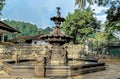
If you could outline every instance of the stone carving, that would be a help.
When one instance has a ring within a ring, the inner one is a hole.
[[[88,54],[89,50],[88,44],[89,44],[88,40],[86,38],[85,43],[85,51],[84,49],[85,52],[83,53]]]
[[[18,51],[12,52],[15,54],[12,55],[12,59],[15,60],[15,64],[17,64],[19,61],[19,56],[17,52]]]
[[[40,54],[38,54],[36,59],[37,63],[45,64],[44,63],[44,56]]]
[[[67,45],[66,47],[62,47],[61,57],[62,57],[63,64],[67,63],[66,64],[69,62],[68,61],[68,56]]]
[[[51,56],[52,55],[51,50],[47,47],[49,46],[44,47],[46,48],[46,53],[45,54],[46,60],[46,64],[50,64]]]

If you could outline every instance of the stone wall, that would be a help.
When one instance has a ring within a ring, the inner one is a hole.
[[[72,45],[66,45],[68,46],[68,50],[67,48],[69,54],[68,55],[69,58],[79,58],[80,57],[80,53],[82,53],[84,49],[84,46],[82,45],[76,45],[70,44]]]
[[[10,46],[2,45],[0,45],[0,58],[3,59],[7,59],[11,58],[12,53],[10,53],[14,51],[14,47]]]
[[[45,54],[45,46],[37,45],[24,45],[26,46],[22,45],[21,46],[19,45],[15,47],[16,49],[17,54],[18,53],[20,57],[25,59],[26,57],[28,59],[35,58],[37,54]]]
[[[46,50],[44,45],[22,45],[10,46],[0,45],[0,58],[5,59],[10,59],[15,58],[13,56],[16,52],[19,56],[19,58],[21,58],[25,59],[25,58],[29,59],[33,58],[32,59],[36,57],[37,54],[43,54],[44,55]],[[78,58],[79,57],[81,52],[83,51],[84,47],[81,45],[71,45],[73,44],[69,45],[68,44],[64,46],[68,46],[68,50],[67,48],[68,52],[68,57],[71,58]],[[49,44],[48,47],[51,47]]]
[[[36,56],[34,55],[40,54],[44,54],[45,52],[45,46],[37,45],[20,45],[12,46],[8,46],[0,45],[0,58],[5,59],[9,59],[10,58],[11,59],[14,54],[17,53],[18,54],[20,58],[25,58],[23,59],[28,58],[33,58]]]

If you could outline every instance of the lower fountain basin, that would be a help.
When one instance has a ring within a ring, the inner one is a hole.
[[[84,74],[98,71],[105,70],[105,63],[99,63],[95,61],[91,60],[87,61],[89,60],[82,60],[82,62],[81,64],[81,60],[71,60],[73,61],[69,61],[68,65],[57,65],[59,66],[55,65],[56,66],[52,65],[48,65],[44,67],[45,73],[44,72],[45,77],[63,77],[74,76]],[[8,75],[12,76],[27,77],[35,77],[35,62],[37,61],[33,60],[20,60],[18,64],[15,64],[15,61],[11,60],[12,61],[5,61],[3,64],[3,69]]]
[[[77,61],[79,60],[75,61],[77,60],[73,61],[74,62],[76,63],[72,64],[69,64],[65,66],[66,65],[62,66],[63,65],[59,66],[46,66],[46,77],[65,77],[72,76],[83,75],[83,74],[95,72],[105,70],[106,69],[105,64],[106,63],[101,62],[103,63],[99,63],[93,60],[86,60],[86,61],[82,59],[82,61],[83,62],[81,63],[78,62],[82,62],[81,61]],[[84,65],[83,63],[84,62]]]
[[[20,76],[18,77],[22,76],[29,77],[33,77],[34,75],[34,65],[31,65],[30,63],[32,62],[33,64],[33,60],[20,60],[18,64],[15,64],[15,61],[11,60],[12,61],[5,61],[3,64],[3,69],[8,75],[13,76]],[[29,62],[29,65],[28,63]],[[21,63],[22,63],[22,64],[21,65]],[[23,63],[24,63],[24,64],[23,65]],[[27,63],[27,64],[26,65],[26,63]]]

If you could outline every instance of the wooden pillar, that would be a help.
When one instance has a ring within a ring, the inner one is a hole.
[[[2,42],[4,42],[4,34],[2,34],[1,39]]]

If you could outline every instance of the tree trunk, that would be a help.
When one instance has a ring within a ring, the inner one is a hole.
[[[73,42],[75,45],[76,41],[76,35],[72,36],[74,37]]]

